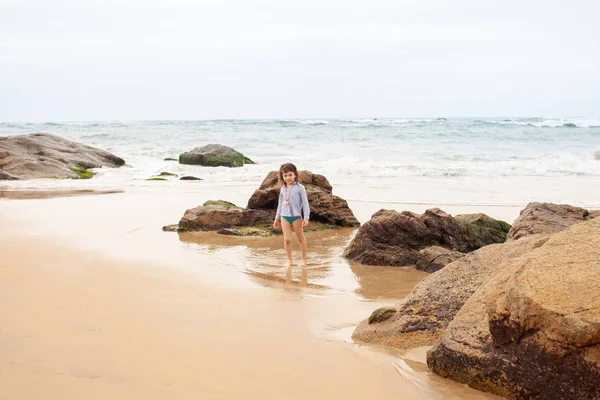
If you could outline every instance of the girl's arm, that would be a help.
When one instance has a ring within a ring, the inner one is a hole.
[[[283,186],[280,190],[278,201],[278,205],[276,214],[275,219],[275,221],[277,221],[281,219],[282,198],[283,196]]]
[[[301,191],[302,206],[303,218],[305,220],[309,220],[310,218],[310,208],[307,196],[306,189],[304,186],[301,186],[302,190]]]

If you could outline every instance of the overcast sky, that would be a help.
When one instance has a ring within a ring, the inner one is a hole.
[[[251,0],[191,1],[173,0],[88,0],[66,1],[38,0],[0,0],[0,121],[56,121],[229,118],[295,118],[455,116],[600,116],[600,2],[594,1],[378,0],[259,1]]]

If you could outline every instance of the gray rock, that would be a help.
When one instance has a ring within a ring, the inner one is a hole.
[[[118,167],[125,164],[124,160],[106,151],[71,141],[54,135],[43,133],[25,135],[0,137],[0,179],[33,179],[48,178],[61,179],[65,178],[80,179],[92,178],[93,173],[87,169],[105,167]]]
[[[578,207],[567,205],[561,205],[550,203],[541,203],[531,202],[520,213],[520,215],[514,223],[508,234],[508,239],[516,240],[529,235],[540,234],[550,234],[559,232],[566,229],[572,225],[578,223],[594,218],[595,213],[590,214],[588,210]]]
[[[208,166],[215,167],[219,166],[232,167],[241,167],[245,164],[254,164],[254,162],[239,152],[229,147],[218,144],[211,144],[196,148],[188,152],[182,153],[179,157],[179,163],[184,164]]]

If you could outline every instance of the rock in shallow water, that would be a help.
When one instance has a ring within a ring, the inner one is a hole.
[[[105,167],[118,167],[125,164],[124,160],[104,150],[81,144],[51,134],[41,133],[4,137],[0,137],[0,179],[37,179],[44,178],[61,179],[65,178],[78,179],[90,179],[93,174],[87,169]]]
[[[191,151],[180,154],[179,159],[179,164],[186,164],[207,166],[214,167],[220,166],[229,167],[241,167],[245,164],[254,164],[254,162],[247,157],[232,148],[218,144],[211,144],[195,148]]]
[[[276,232],[271,227],[275,217],[280,187],[277,183],[277,171],[271,171],[248,202],[248,207],[244,209],[226,201],[220,200],[213,200],[205,202],[202,206],[187,210],[178,225],[179,232],[188,231],[216,231],[223,234],[243,236],[268,236]],[[331,186],[324,176],[301,170],[302,181],[306,188],[311,210],[310,225],[304,229],[310,231],[332,229],[339,226],[344,227],[350,227],[360,225],[344,200],[333,195]]]
[[[420,258],[419,250],[432,246],[437,246],[450,250],[464,253],[489,244],[504,242],[510,225],[504,222],[493,219],[483,214],[465,215],[455,218],[437,208],[433,208],[420,215],[408,211],[400,212],[389,210],[381,210],[375,213],[369,221],[362,226],[346,250],[344,254],[350,260],[370,265],[397,266],[415,265]]]

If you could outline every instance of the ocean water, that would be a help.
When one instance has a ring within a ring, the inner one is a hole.
[[[325,175],[334,186],[334,192],[350,201],[378,203],[401,209],[403,204],[524,206],[528,201],[546,201],[600,208],[600,118],[473,118],[467,119],[379,119],[139,121],[20,123],[0,123],[0,136],[46,132],[107,150],[125,159],[128,166],[118,169],[99,169],[95,178],[88,182],[46,180],[22,182],[0,182],[0,187],[19,188],[42,188],[87,187],[131,190],[149,188],[190,189],[191,182],[173,178],[166,182],[152,182],[145,180],[164,171],[203,178],[195,187],[227,188],[244,187],[247,194],[258,186],[267,173],[285,162],[294,162],[299,168]],[[218,143],[233,147],[258,163],[234,169],[180,165],[164,159],[209,143]]]

